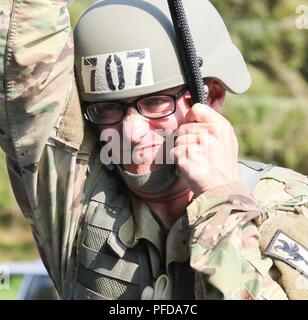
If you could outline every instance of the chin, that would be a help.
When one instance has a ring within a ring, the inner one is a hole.
[[[146,165],[147,164],[143,165],[124,165],[124,169],[127,171],[131,173],[138,174],[145,174],[151,172],[151,165]]]
[[[132,164],[126,164],[125,166],[131,169],[127,171],[129,171],[133,170],[138,172],[139,173],[147,173],[153,171],[157,168],[161,167],[164,163],[163,157],[158,157],[157,149],[156,152],[152,152],[154,151],[152,148],[152,150],[148,152],[144,151],[144,150],[139,153],[135,153],[133,157],[132,158]]]
[[[138,174],[146,174],[154,171],[160,167],[163,165],[160,165],[154,163],[154,162],[150,164],[132,165],[134,164],[128,165],[123,165],[124,169],[129,172],[131,173]]]

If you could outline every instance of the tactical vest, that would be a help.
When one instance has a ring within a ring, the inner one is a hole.
[[[86,213],[84,226],[82,231],[77,260],[78,270],[72,298],[79,300],[89,299],[110,300],[135,300],[151,298],[151,289],[160,281],[165,280],[164,275],[163,263],[159,266],[161,275],[158,280],[153,268],[149,243],[145,239],[141,239],[132,247],[126,247],[120,240],[118,236],[119,230],[128,220],[132,214],[132,210],[129,195],[123,182],[116,175],[108,174],[100,180],[93,193]],[[174,299],[194,299],[194,274],[188,260],[183,263],[176,264],[173,269],[171,293],[165,295],[165,298]],[[260,178],[272,165],[248,161],[239,161],[241,179],[253,190]]]

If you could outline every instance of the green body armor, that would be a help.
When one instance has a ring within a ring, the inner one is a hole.
[[[78,274],[72,299],[94,299],[107,300],[112,299],[137,300],[141,299],[146,288],[154,287],[156,279],[152,271],[151,261],[147,241],[143,238],[132,248],[128,248],[120,241],[118,234],[120,227],[130,218],[132,211],[129,195],[126,187],[117,175],[107,174],[97,185],[93,194],[86,214],[84,226],[78,251]],[[194,299],[194,274],[188,260],[184,263],[176,263],[172,269],[173,282],[171,293],[172,299]],[[266,170],[272,166],[260,163],[247,161],[241,161],[239,165],[242,178],[252,190]],[[161,273],[165,272],[161,264]]]

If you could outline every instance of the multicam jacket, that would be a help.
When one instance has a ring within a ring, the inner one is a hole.
[[[79,297],[75,295],[81,268],[85,267],[79,253],[86,240],[85,231],[98,186],[109,173],[96,159],[97,150],[96,139],[84,122],[76,88],[73,67],[73,42],[66,0],[1,0],[0,9],[0,144],[7,156],[7,165],[13,189],[20,208],[30,223],[42,259],[61,297],[68,299]],[[199,299],[263,299],[308,298],[306,278],[308,241],[306,236],[308,228],[308,182],[306,177],[287,169],[270,167],[253,189],[252,194],[244,183],[237,183],[210,190],[197,198],[189,205],[185,214],[166,235],[145,204],[130,196],[130,213],[122,226],[108,242],[120,251],[136,246],[141,239],[153,244],[151,256],[158,252],[165,267],[163,273],[159,272],[152,266],[152,283],[142,293],[142,298],[173,298],[167,288],[172,276],[167,269],[170,264],[188,259],[194,274],[193,297]],[[102,186],[99,204],[113,211],[114,207],[108,207],[104,203],[109,191]],[[95,293],[87,296],[96,298]]]

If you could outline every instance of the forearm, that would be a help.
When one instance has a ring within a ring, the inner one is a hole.
[[[67,259],[70,255],[73,236],[70,231],[76,228],[80,213],[75,210],[81,198],[87,165],[86,161],[78,161],[77,157],[83,138],[83,129],[82,117],[78,98],[71,93],[74,87],[73,68],[73,42],[69,16],[66,6],[69,1],[33,0],[11,1],[12,7],[8,19],[6,36],[1,38],[0,47],[1,62],[0,77],[3,84],[0,105],[0,145],[7,154],[10,178],[17,201],[32,227],[33,232],[44,261],[49,269],[57,287],[61,292],[65,275]],[[77,139],[65,129],[72,116],[74,129],[80,133]],[[79,189],[75,192],[74,185],[77,179]],[[61,127],[65,133],[61,135]]]
[[[269,270],[272,264],[270,259],[262,259],[259,247],[259,233],[253,221],[259,216],[260,210],[253,197],[243,183],[234,183],[213,189],[199,196],[188,208],[188,219],[193,232],[191,238],[191,267],[197,271],[196,296],[200,299],[283,299],[287,298],[278,284],[269,277]]]
[[[66,1],[57,1],[37,0],[35,1],[13,1],[11,15],[9,21],[7,37],[3,39],[1,49],[2,53],[3,69],[1,76],[5,85],[4,90],[4,98],[0,106],[1,113],[0,126],[3,132],[0,138],[0,143],[9,156],[15,158],[21,169],[30,164],[37,162],[54,126],[67,104],[71,88],[73,76],[73,44],[68,13],[66,9]]]

